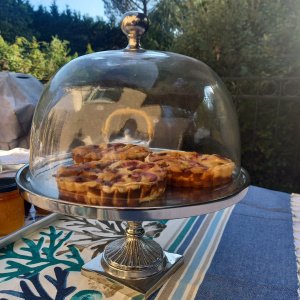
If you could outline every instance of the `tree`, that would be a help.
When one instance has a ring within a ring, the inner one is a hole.
[[[108,15],[111,23],[116,25],[116,20],[119,20],[121,15],[131,10],[137,10],[143,12],[149,17],[151,25],[148,32],[142,37],[142,46],[148,49],[169,50],[175,37],[175,33],[179,25],[176,19],[181,6],[181,0],[129,0],[125,1],[109,0],[104,0],[106,14]]]
[[[96,51],[111,49],[118,49],[126,46],[126,38],[122,33],[119,26],[116,27],[113,22],[108,23],[99,18],[95,20],[87,16],[81,16],[81,14],[71,10],[67,5],[64,11],[59,12],[58,7],[54,0],[49,10],[40,5],[35,11],[28,1],[22,0],[0,0],[0,33],[5,40],[10,43],[14,43],[17,36],[21,36],[31,41],[35,36],[37,41],[51,42],[53,37],[56,36],[62,40],[66,40],[69,42],[68,46],[72,54],[78,53],[80,55],[85,54],[88,44]]]
[[[95,21],[94,19],[87,16],[81,16],[78,12],[72,11],[67,7],[60,14],[55,3],[53,3],[49,12],[42,5],[34,12],[33,19],[33,25],[38,33],[38,39],[43,41],[50,42],[53,36],[56,36],[64,40],[68,40],[71,53],[77,52],[80,55],[85,54],[88,44],[96,51],[122,48],[126,46],[126,39],[119,27],[116,28],[113,23],[108,23],[99,18]]]
[[[165,50],[171,50],[173,44],[176,38],[178,29],[180,27],[181,23],[179,18],[181,17],[182,1],[180,0],[174,0],[166,1],[162,0],[155,6],[149,14],[150,26],[148,31],[143,39],[143,44],[146,48],[150,49]]]
[[[109,17],[109,19],[114,20],[118,19],[121,15],[129,11],[136,10],[143,12],[147,16],[150,12],[155,6],[159,1],[157,0],[126,0],[122,1],[116,0],[103,0],[105,11],[105,12]]]
[[[0,36],[0,71],[5,70],[23,73],[31,74],[41,80],[45,81],[49,80],[54,73],[62,66],[72,59],[76,57],[76,55],[71,56],[69,53],[68,42],[59,40],[56,36],[53,38],[50,43],[43,42],[39,42],[34,38],[30,41],[23,37],[17,37],[14,43],[9,43],[4,40],[2,36]]]
[[[172,47],[174,51],[195,57],[206,62],[222,76],[267,75],[277,75],[290,74],[299,69],[300,33],[300,22],[299,18],[300,8],[300,2],[296,0],[242,0],[238,1],[230,0],[200,1],[194,0],[184,0],[180,11],[181,17],[176,18],[181,22],[178,28],[178,35]]]
[[[16,0],[0,0],[0,33],[7,41],[12,42],[14,41],[16,36],[23,36],[29,38],[31,38],[35,33],[34,29],[31,27],[32,23],[33,8],[30,5],[28,1]]]

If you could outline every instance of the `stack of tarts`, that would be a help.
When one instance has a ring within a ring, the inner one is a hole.
[[[82,146],[72,149],[72,157],[75,164],[67,166],[61,166],[58,170],[56,176],[60,199],[86,204],[106,206],[136,206],[141,202],[159,199],[165,194],[166,188],[173,186],[187,188],[212,188],[231,182],[235,165],[230,159],[214,154],[200,154],[196,152],[190,152],[170,150],[153,152],[148,148],[131,144],[114,143],[116,144],[106,144]]]

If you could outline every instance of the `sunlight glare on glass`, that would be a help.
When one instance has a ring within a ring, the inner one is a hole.
[[[213,110],[213,106],[214,92],[212,87],[211,86],[208,86],[204,87],[204,97],[203,101],[204,101],[206,105],[209,110]]]

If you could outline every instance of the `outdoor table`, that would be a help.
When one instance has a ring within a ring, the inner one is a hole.
[[[214,213],[184,219],[144,222],[144,226],[147,236],[154,238],[165,250],[185,255],[185,263],[150,299],[273,299],[298,299],[297,257],[298,211],[300,216],[300,196],[251,186],[246,196],[239,204]],[[59,216],[52,224],[45,226],[0,250],[0,299],[52,300],[79,299],[143,299],[137,293],[111,281],[96,282],[81,275],[81,266],[102,251],[106,243],[124,234],[124,224],[119,222],[106,222],[74,217]]]

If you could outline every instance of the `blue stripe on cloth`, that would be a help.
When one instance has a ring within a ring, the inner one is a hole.
[[[169,220],[160,220],[159,223],[163,224],[163,225],[167,224]]]
[[[167,251],[170,252],[175,252],[179,254],[183,254],[183,253],[186,249],[190,243],[195,234],[199,229],[201,224],[205,217],[205,215],[202,215],[197,217],[196,216],[192,217],[191,216],[183,228],[177,236],[175,240],[172,244],[168,249]],[[158,289],[157,291],[152,294],[147,300],[151,300],[155,299],[159,291]],[[180,244],[180,247],[177,252],[176,249]],[[192,228],[190,227],[193,226]]]
[[[192,240],[195,236],[195,235],[199,229],[200,226],[202,222],[205,217],[204,215],[197,217],[196,221],[193,226],[189,233],[184,240],[176,252],[177,253],[183,255],[185,251],[188,247]]]
[[[159,292],[161,290],[159,289],[157,290],[152,294],[151,295],[151,296],[146,299],[148,300],[154,300]]]
[[[191,217],[186,224],[170,247],[168,248],[168,252],[172,252],[171,253],[175,252],[175,251],[180,243],[181,243],[182,239],[184,238],[186,234],[189,230],[193,223],[195,222],[196,218],[197,217]]]
[[[204,236],[201,244],[194,256],[193,259],[192,263],[190,263],[189,267],[184,275],[181,279],[179,284],[172,298],[174,300],[182,300],[186,289],[186,285],[190,283],[196,270],[198,269],[200,263],[203,256],[207,250],[208,247],[215,232],[218,225],[221,220],[225,210],[223,210],[216,213],[215,212],[215,216],[206,232],[205,236]]]

